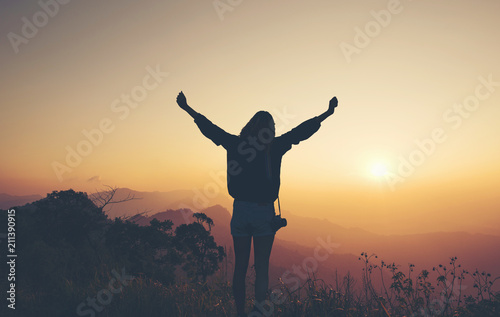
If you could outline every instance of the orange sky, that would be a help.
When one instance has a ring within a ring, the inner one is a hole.
[[[1,85],[0,192],[12,194],[43,194],[58,189],[95,190],[105,184],[145,191],[203,188],[213,181],[209,174],[225,170],[225,152],[201,135],[189,116],[175,105],[175,94],[183,89],[191,106],[227,131],[236,134],[257,110],[269,110],[274,116],[279,134],[326,110],[330,97],[337,95],[340,107],[312,138],[295,147],[283,159],[281,203],[294,212],[327,218],[342,225],[360,227],[379,232],[422,232],[444,230],[464,230],[499,234],[500,137],[500,46],[498,13],[499,1],[380,1],[358,2],[334,1],[241,1],[238,5],[209,1],[76,1],[56,7],[52,4],[50,17],[37,2],[2,3]],[[79,149],[82,160],[66,161],[68,151]],[[81,130],[92,131],[90,142]],[[123,95],[135,95],[127,105]],[[101,124],[102,138],[94,132]],[[29,28],[26,21],[40,25]],[[220,195],[228,195],[224,187]]]

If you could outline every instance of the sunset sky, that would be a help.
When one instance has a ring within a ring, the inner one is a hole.
[[[192,107],[229,132],[236,135],[256,111],[267,110],[274,115],[278,135],[327,110],[329,98],[337,95],[340,106],[312,138],[294,147],[283,159],[280,199],[283,207],[294,213],[324,218],[339,224],[384,233],[397,233],[460,230],[500,235],[500,6],[500,1],[434,1],[430,0],[374,1],[220,0],[146,1],[7,1],[1,0],[1,85],[0,192],[14,195],[41,194],[70,188],[91,192],[109,185],[142,191],[201,190],[214,181],[211,176],[225,170],[225,151],[202,136],[191,118],[175,104],[175,96],[182,89]],[[83,152],[78,160],[67,151]],[[229,197],[224,186],[219,195]]]

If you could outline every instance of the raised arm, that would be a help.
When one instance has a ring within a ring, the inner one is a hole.
[[[337,107],[338,102],[336,96],[330,100],[330,101],[328,110],[318,116],[305,121],[290,131],[284,134],[277,138],[277,144],[283,153],[287,151],[291,148],[293,144],[297,144],[302,141],[307,139],[319,130],[322,121],[333,114],[335,107]]]
[[[178,95],[176,99],[177,103],[180,107],[182,109],[186,111],[189,115],[195,119],[199,116],[199,113],[198,113],[191,108],[187,103],[187,100],[183,92],[181,91]]]
[[[334,112],[334,111],[338,104],[338,101],[336,97],[333,97],[330,101],[328,110],[324,112],[324,113],[317,117],[316,117],[320,122],[324,121],[327,117],[331,116]]]
[[[232,142],[235,137],[214,124],[203,115],[193,110],[188,104],[185,96],[182,91],[178,95],[176,100],[181,109],[185,110],[194,120],[203,135],[210,139],[217,145],[222,145],[226,148]]]

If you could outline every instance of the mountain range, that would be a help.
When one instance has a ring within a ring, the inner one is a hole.
[[[42,198],[42,196],[38,195],[34,195],[16,196],[3,193],[0,193],[0,209],[5,209],[3,210],[16,206],[21,206],[34,201],[38,200]]]
[[[313,218],[295,214],[288,210],[283,212],[289,224],[277,233],[271,258],[270,279],[275,282],[279,277],[293,282],[295,277],[305,281],[299,272],[312,267],[326,282],[333,283],[336,271],[340,277],[349,272],[355,277],[359,278],[363,262],[358,260],[362,252],[378,255],[377,261],[383,260],[387,263],[400,264],[403,271],[410,263],[416,265],[416,271],[423,269],[432,270],[432,266],[448,265],[450,257],[458,257],[458,262],[470,271],[478,270],[490,273],[494,276],[500,276],[500,236],[459,232],[439,232],[420,234],[394,235],[381,235],[357,228],[345,228],[326,219]],[[141,225],[148,225],[153,218],[160,220],[171,220],[175,226],[193,221],[193,210],[203,212],[212,219],[215,225],[212,229],[212,233],[217,243],[225,247],[228,254],[228,261],[232,262],[232,239],[229,226],[231,214],[227,207],[232,203],[222,198],[209,200],[190,191],[182,190],[167,192],[139,192],[124,188],[116,190],[115,201],[131,197],[137,198],[105,208],[109,218],[122,217]],[[40,196],[13,196],[0,194],[0,208],[5,209],[40,199]],[[321,257],[316,256],[319,249]]]

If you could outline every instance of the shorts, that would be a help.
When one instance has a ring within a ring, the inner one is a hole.
[[[262,236],[275,235],[276,232],[272,229],[271,223],[275,214],[274,205],[273,203],[266,203],[266,204],[236,200],[233,202],[233,213],[230,224],[232,236],[239,237],[245,237],[252,236],[257,237]]]

